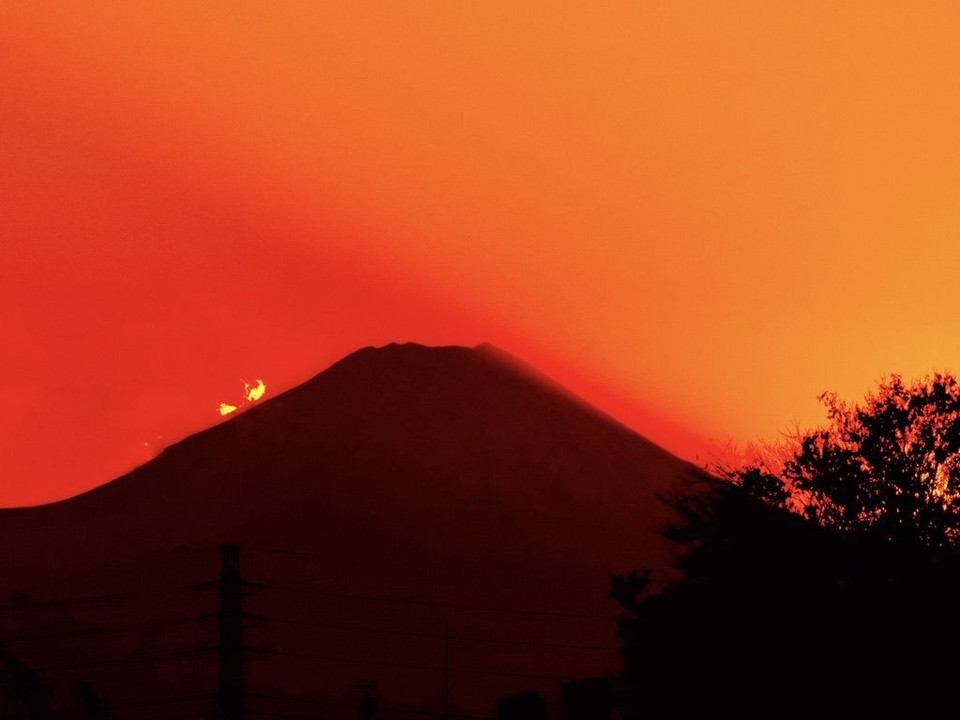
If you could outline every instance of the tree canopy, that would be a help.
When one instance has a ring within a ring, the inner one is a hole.
[[[951,374],[938,373],[908,384],[899,376],[887,377],[861,402],[847,403],[831,392],[821,396],[828,420],[820,429],[797,433],[776,453],[761,453],[751,461],[713,468],[719,478],[671,501],[677,519],[663,533],[678,544],[681,579],[659,594],[650,594],[649,574],[612,575],[611,596],[624,608],[619,623],[623,669],[619,677],[626,717],[667,717],[731,710],[746,718],[824,709],[863,715],[889,712],[894,701],[916,713],[954,699],[950,690],[959,667],[953,657],[960,640],[960,624],[953,621],[953,608],[960,606],[960,384]]]
[[[878,388],[861,403],[846,403],[830,392],[820,396],[827,409],[828,422],[824,427],[796,436],[793,450],[777,468],[765,461],[734,468],[720,468],[720,472],[751,495],[771,505],[792,510],[821,525],[936,553],[955,550],[960,542],[960,385],[952,375],[939,373],[908,384],[895,375],[881,381]]]

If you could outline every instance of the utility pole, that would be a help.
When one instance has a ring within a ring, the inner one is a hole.
[[[450,708],[449,689],[450,667],[449,644],[450,641],[449,632],[449,622],[446,622],[444,629],[444,720],[450,720]]]
[[[376,699],[376,685],[375,680],[360,686],[363,691],[359,704],[360,713],[363,720],[372,720],[380,707]]]
[[[220,608],[219,623],[219,678],[217,716],[218,720],[246,720],[246,699],[243,669],[242,604],[242,588],[243,584],[240,573],[240,547],[235,545],[221,546]]]

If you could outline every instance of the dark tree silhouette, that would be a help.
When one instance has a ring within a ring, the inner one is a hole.
[[[723,474],[750,494],[774,506],[795,510],[824,526],[869,536],[930,554],[955,551],[960,537],[960,387],[953,375],[935,374],[907,386],[898,375],[885,380],[862,403],[846,404],[834,394],[822,394],[829,422],[825,427],[796,438],[797,446],[778,470],[762,463],[735,468],[720,468]]]
[[[896,376],[883,381],[861,404],[846,404],[830,393],[823,396],[829,422],[825,427],[795,436],[793,446],[778,459],[717,468],[718,479],[695,493],[670,499],[679,519],[663,532],[679,545],[682,579],[658,595],[648,595],[648,577],[637,573],[612,577],[611,594],[625,610],[619,622],[623,668],[619,681],[627,717],[676,717],[723,710],[750,717],[811,713],[840,715],[888,714],[899,706],[917,717],[941,703],[955,704],[956,648],[960,646],[960,584],[960,387],[951,375],[937,374],[908,385]]]

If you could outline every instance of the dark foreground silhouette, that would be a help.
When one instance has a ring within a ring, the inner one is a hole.
[[[454,715],[494,715],[497,698],[530,689],[541,689],[555,710],[562,681],[602,675],[616,665],[615,606],[605,595],[610,569],[637,566],[668,570],[670,548],[655,532],[672,514],[656,497],[685,485],[692,468],[491,348],[392,346],[355,353],[304,384],[169,448],[152,462],[92,492],[53,505],[0,512],[0,643],[52,685],[52,707],[75,706],[75,682],[88,680],[116,717],[159,717],[210,712],[217,683],[217,585],[221,544],[239,545],[244,584],[244,638],[250,707],[273,715],[352,718],[372,685],[383,717],[398,717],[401,707],[418,711],[422,717],[445,713],[445,696]]]
[[[627,612],[620,622],[624,669],[618,681],[630,717],[669,717],[721,712],[750,717],[903,715],[930,718],[955,707],[960,631],[956,615],[960,602],[960,386],[951,376],[939,374],[907,386],[897,376],[886,381],[861,404],[845,404],[825,395],[829,424],[800,437],[785,456],[725,471],[729,481],[713,481],[711,490],[674,499],[681,520],[665,532],[683,547],[682,579],[664,593],[649,593],[647,573],[613,577],[612,594]]]

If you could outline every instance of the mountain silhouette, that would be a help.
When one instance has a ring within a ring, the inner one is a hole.
[[[379,628],[438,628],[441,621],[483,636],[532,635],[531,617],[550,621],[534,639],[613,644],[616,606],[606,599],[608,573],[649,566],[662,578],[670,565],[669,547],[656,531],[671,517],[660,497],[697,481],[697,470],[586,404],[524,364],[487,344],[475,348],[396,345],[358,350],[305,383],[167,448],[152,461],[93,491],[46,506],[0,510],[0,598],[7,597],[0,639],[69,628],[110,631],[111,625],[134,626],[165,615],[191,616],[193,601],[161,597],[163,588],[203,587],[218,576],[218,545],[239,544],[245,577],[263,586],[247,604],[266,603],[258,632],[280,646],[339,648],[341,656],[362,644],[366,653],[418,660],[384,639],[324,638],[315,642],[296,628],[272,626],[267,615],[358,627],[376,621]],[[53,667],[54,685],[74,676],[89,679],[110,699],[175,692],[208,676],[199,668],[178,673],[138,668],[138,684],[123,679],[124,665],[96,667],[100,656],[135,656],[158,639],[142,628],[121,645],[36,640],[9,647],[34,667]],[[335,685],[376,677],[383,688],[391,688],[388,669],[346,667],[346,661],[322,672]],[[550,662],[575,674],[600,674],[613,658],[588,654]],[[255,670],[274,691],[298,674],[276,659]],[[413,682],[395,681],[393,695],[427,708],[437,697],[414,693]],[[492,648],[473,665],[526,668],[519,655],[503,660]],[[483,683],[477,681],[460,690],[467,707],[478,702]],[[512,687],[531,685],[533,672],[518,672]],[[276,602],[264,600],[273,587],[291,591]],[[202,599],[208,612],[216,612],[216,591]],[[298,693],[316,687],[304,670]],[[487,607],[518,611],[512,615],[475,609]],[[215,629],[198,625],[215,644]],[[398,600],[375,608],[376,598]],[[134,609],[113,597],[129,596]],[[488,692],[501,692],[492,680]]]

